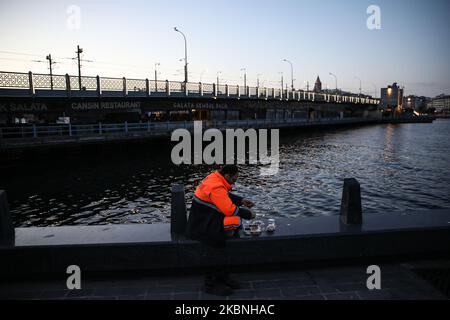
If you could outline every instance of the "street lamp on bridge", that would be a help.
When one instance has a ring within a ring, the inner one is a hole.
[[[293,66],[292,62],[286,59],[283,59],[283,62],[286,62],[290,64],[291,68],[291,88],[293,92],[294,90],[294,86],[293,71]]]
[[[361,97],[362,91],[362,82],[360,78],[356,76],[354,77],[359,80],[359,94]]]
[[[376,85],[372,83],[372,85],[374,89],[374,98],[378,97],[377,96],[377,86]]]
[[[338,91],[337,78],[337,76],[330,72],[329,74],[335,78],[336,93],[337,95]]]
[[[223,73],[221,72],[223,71],[217,71],[217,89],[216,89],[218,92],[219,88],[219,74]]]
[[[241,68],[240,71],[244,71],[244,88],[248,87],[247,86],[247,75],[246,70],[247,72],[246,68]]]
[[[185,63],[185,83],[189,82],[188,81],[188,68],[187,51],[187,42],[186,37],[183,32],[182,32],[176,27],[174,27],[174,31],[178,32],[183,36],[185,43],[185,59],[184,57]]]
[[[157,66],[160,66],[160,63],[158,62],[156,63],[155,64],[155,84],[157,81],[157,74],[158,76]]]
[[[257,85],[258,89],[260,85],[260,76],[263,74],[257,74]]]

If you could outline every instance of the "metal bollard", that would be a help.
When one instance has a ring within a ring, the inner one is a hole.
[[[345,224],[349,224],[362,225],[362,208],[361,199],[360,184],[356,179],[352,178],[350,179],[344,179],[344,183],[342,197],[340,212],[340,217],[341,221]]]
[[[185,196],[184,185],[177,184],[172,185],[171,210],[171,233],[180,234],[184,234],[187,222],[187,213],[185,200]]]
[[[0,244],[6,245],[14,243],[15,237],[15,230],[13,226],[9,210],[7,199],[6,192],[0,189]]]

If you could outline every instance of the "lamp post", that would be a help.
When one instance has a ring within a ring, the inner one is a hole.
[[[160,63],[155,63],[155,89],[156,93],[158,91],[157,78],[158,73],[157,68],[158,65],[159,67]]]
[[[157,83],[157,74],[158,74],[157,70],[157,66],[161,65],[159,64],[161,63],[155,63],[155,83]]]
[[[374,98],[377,98],[377,86],[376,85],[372,83],[372,85],[374,89]]]
[[[259,89],[260,85],[260,78],[261,74],[257,74],[257,86]]]
[[[356,76],[354,77],[359,80],[359,94],[361,97],[362,91],[361,93],[362,89],[362,82],[360,78]]]
[[[294,86],[293,71],[293,66],[292,62],[286,59],[283,59],[283,62],[288,62],[290,64],[291,68],[291,88],[293,92],[294,90]]]
[[[174,27],[174,31],[178,32],[183,36],[185,43],[185,59],[184,57],[185,63],[185,83],[189,82],[188,81],[188,68],[187,51],[187,42],[186,37],[183,32],[182,32],[176,27]]]
[[[244,86],[246,92],[247,90],[247,77],[246,70],[247,72],[246,68],[241,68],[240,71],[244,71]]]
[[[221,72],[223,71],[217,71],[217,89],[215,90],[219,91],[219,74],[223,73]]]
[[[51,90],[53,90],[53,77],[52,66],[55,62],[52,61],[52,59],[51,54],[50,54],[46,56],[46,59],[49,60],[50,79]]]
[[[337,78],[335,74],[334,76],[334,74],[330,72],[329,74],[335,78],[336,91],[336,95],[338,93]]]
[[[281,89],[283,92],[284,82],[283,72],[279,72],[279,73],[281,76]]]
[[[79,47],[79,44],[77,47],[77,52],[76,50],[78,63],[79,83],[79,90],[82,90],[81,73],[81,59],[80,54],[83,53],[83,49]]]

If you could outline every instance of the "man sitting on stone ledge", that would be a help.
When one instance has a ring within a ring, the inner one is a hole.
[[[220,170],[212,173],[205,178],[196,189],[191,208],[187,224],[186,235],[191,239],[200,241],[202,245],[202,254],[215,265],[214,269],[205,277],[205,292],[212,294],[226,296],[230,295],[233,289],[239,289],[239,283],[230,278],[225,269],[227,259],[225,249],[226,239],[233,237],[241,225],[241,218],[249,220],[255,218],[255,214],[247,208],[255,206],[251,201],[230,193],[233,184],[237,181],[238,175],[238,167],[235,165],[224,165]]]

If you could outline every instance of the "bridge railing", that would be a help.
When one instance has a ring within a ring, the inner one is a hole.
[[[146,79],[136,79],[83,76],[57,75],[25,73],[9,72],[0,71],[0,96],[4,95],[8,96],[13,95],[15,90],[21,91],[20,95],[26,94],[30,96],[41,95],[50,96],[54,93],[65,91],[68,98],[72,95],[81,96],[127,96],[180,96],[233,98],[264,99],[308,101],[322,101],[336,103],[341,102],[359,104],[379,104],[379,99],[368,98],[355,95],[340,95],[324,93],[307,92],[302,90],[294,90],[290,89],[253,87],[223,84],[193,83],[187,83],[175,81],[158,81]]]
[[[164,122],[120,123],[108,124],[104,123],[90,124],[76,124],[38,125],[26,125],[20,126],[0,127],[0,139],[46,138],[52,137],[75,136],[81,137],[86,136],[119,135],[123,135],[146,132],[155,134],[162,133],[167,133],[179,128],[193,129],[194,121],[177,121],[175,122]],[[348,118],[331,117],[327,118],[312,119],[302,118],[274,119],[223,120],[211,121],[202,121],[203,128],[248,128],[271,127],[279,127],[290,126],[298,124],[317,124],[350,123],[371,120],[366,118]]]

